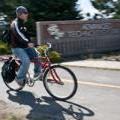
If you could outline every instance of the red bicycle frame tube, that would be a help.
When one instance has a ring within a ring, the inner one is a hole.
[[[45,60],[42,62],[36,62],[36,60],[34,60],[39,58],[34,58],[33,63],[37,63],[37,64],[41,65],[41,67],[43,71],[43,73],[46,69],[47,68],[48,68],[53,79],[53,81],[57,82],[57,83],[61,82],[61,81],[58,75],[54,69],[52,71],[50,67],[51,67],[51,63],[49,57],[48,56],[44,57],[40,57]],[[56,80],[56,78],[57,78],[57,79]]]

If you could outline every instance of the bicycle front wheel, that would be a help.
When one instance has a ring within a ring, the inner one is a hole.
[[[45,88],[50,95],[54,98],[58,100],[65,100],[69,99],[75,95],[77,88],[77,80],[75,74],[69,69],[63,66],[57,65],[55,65],[46,70],[44,76],[43,81]]]

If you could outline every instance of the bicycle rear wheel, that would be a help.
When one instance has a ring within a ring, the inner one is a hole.
[[[44,76],[43,81],[46,91],[54,98],[58,100],[65,100],[69,99],[75,95],[77,88],[77,80],[75,74],[69,69],[63,66],[57,65],[55,65],[46,70]]]
[[[24,85],[23,86],[17,85],[19,84],[15,81],[17,80],[13,80],[13,81],[9,83],[4,80],[3,80],[5,84],[10,90],[14,91],[18,91],[22,90],[25,85],[25,79],[24,81]]]
[[[23,81],[23,86],[20,86],[14,78],[13,81],[9,82],[6,82],[10,80],[5,81],[7,80],[4,78],[3,80],[5,84],[10,90],[14,91],[18,91],[22,90],[26,83],[26,80]],[[16,73],[17,75],[17,70]]]

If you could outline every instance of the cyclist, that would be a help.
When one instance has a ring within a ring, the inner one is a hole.
[[[22,86],[24,82],[24,81],[26,78],[26,74],[28,71],[30,64],[30,60],[34,58],[35,57],[37,58],[38,57],[38,53],[37,52],[34,48],[34,44],[32,43],[26,28],[25,25],[25,23],[28,19],[28,14],[29,16],[27,8],[24,7],[24,6],[20,6],[16,8],[16,18],[11,24],[11,44],[10,44],[12,51],[12,53],[16,56],[21,60],[21,64],[19,69],[18,72],[16,79],[17,83]],[[39,64],[38,64],[39,59],[37,59],[34,66],[34,76],[36,79],[41,76],[40,75],[41,69]]]

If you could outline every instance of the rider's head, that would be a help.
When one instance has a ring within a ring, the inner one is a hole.
[[[23,7],[24,6],[20,6],[16,8],[16,12],[17,18],[18,18],[24,21],[27,21],[28,17],[28,12],[27,8]]]

